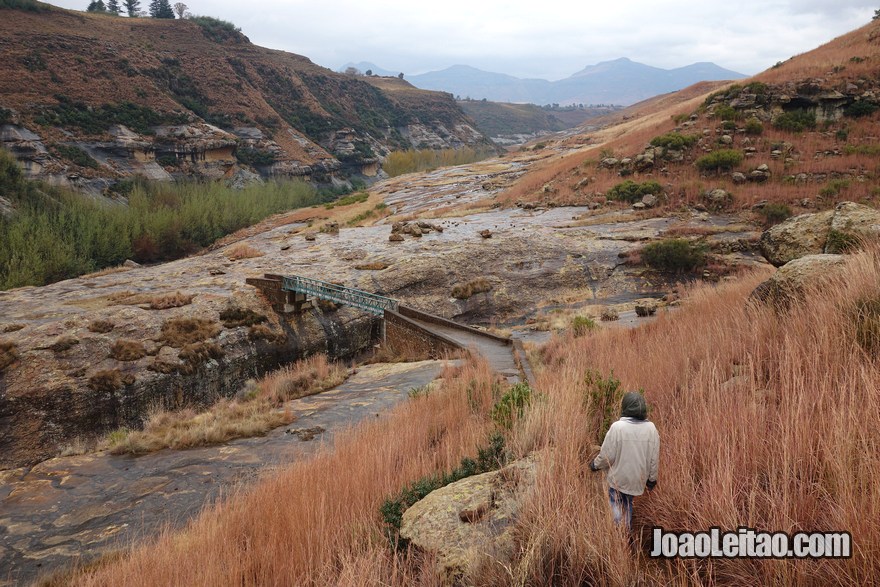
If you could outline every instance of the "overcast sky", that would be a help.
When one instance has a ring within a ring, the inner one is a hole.
[[[234,22],[256,44],[306,55],[317,63],[337,70],[347,62],[370,61],[383,68],[414,74],[458,64],[525,77],[560,79],[596,62],[624,57],[663,68],[678,67],[705,60],[745,74],[755,74],[788,57],[811,49],[868,22],[880,3],[869,0],[628,0],[598,2],[587,0],[445,0],[437,3],[408,0],[250,0],[186,0],[192,13],[214,16]],[[89,0],[51,0],[54,5],[83,10]]]

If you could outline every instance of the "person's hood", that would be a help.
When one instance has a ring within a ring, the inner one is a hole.
[[[647,416],[647,405],[643,395],[638,392],[627,392],[624,396],[621,403],[621,417],[628,417],[640,420],[645,420]]]

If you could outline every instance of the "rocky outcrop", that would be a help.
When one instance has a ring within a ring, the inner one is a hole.
[[[760,247],[762,253],[769,262],[775,266],[779,267],[799,257],[824,253],[837,253],[844,252],[861,240],[876,240],[880,235],[880,212],[873,208],[851,202],[844,202],[837,205],[835,209],[821,212],[801,215],[790,219],[765,231],[761,236]]]
[[[483,565],[510,564],[515,553],[513,530],[519,511],[535,485],[539,463],[534,456],[510,464],[500,470],[470,477],[436,490],[403,513],[400,535],[422,550],[435,554],[437,561],[437,571],[443,583],[449,585],[466,582],[469,574]]]
[[[760,284],[751,294],[750,299],[764,303],[769,303],[779,307],[786,307],[791,303],[802,298],[807,288],[816,286],[835,275],[835,271],[843,266],[847,260],[844,255],[819,254],[805,256],[791,261],[782,266],[770,279]]]

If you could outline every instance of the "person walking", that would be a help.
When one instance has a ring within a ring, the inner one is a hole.
[[[604,439],[599,453],[590,464],[590,470],[595,471],[608,469],[609,497],[615,524],[624,524],[628,532],[631,527],[633,499],[643,494],[645,490],[652,491],[657,483],[658,476],[660,440],[658,431],[653,423],[647,420],[647,404],[641,392],[627,392],[621,401],[621,418],[611,425]]]

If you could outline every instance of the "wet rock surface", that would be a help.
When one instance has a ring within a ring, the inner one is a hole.
[[[178,528],[198,513],[203,506],[250,483],[260,475],[271,474],[272,468],[307,457],[332,441],[334,434],[359,420],[378,417],[408,396],[408,390],[426,385],[438,375],[443,365],[438,360],[418,363],[364,366],[341,386],[321,394],[288,402],[296,418],[294,424],[276,429],[263,437],[236,440],[223,445],[180,451],[166,450],[140,457],[118,456],[102,453],[52,459],[34,467],[0,472],[0,585],[23,585],[42,574],[76,562],[88,562],[101,554],[125,547],[130,541],[156,533],[165,523]]]

